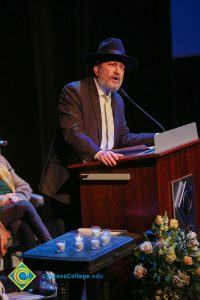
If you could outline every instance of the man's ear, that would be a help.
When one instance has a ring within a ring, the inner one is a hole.
[[[99,65],[95,64],[97,65],[94,65],[93,70],[95,77],[98,77],[99,73]]]

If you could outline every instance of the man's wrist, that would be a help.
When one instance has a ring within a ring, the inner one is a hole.
[[[98,159],[99,154],[105,150],[101,150],[99,151],[95,154],[94,159]]]

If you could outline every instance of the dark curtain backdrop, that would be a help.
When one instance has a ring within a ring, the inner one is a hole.
[[[172,81],[173,85],[172,102],[173,105],[172,110],[172,116],[173,124],[175,127],[181,124],[189,123],[194,121],[197,123],[197,127],[200,135],[200,111],[199,107],[200,95],[200,57],[189,57],[185,58],[174,59],[172,67],[173,71]]]
[[[100,41],[109,37],[120,37],[124,43],[127,54],[136,57],[140,62],[140,66],[135,70],[126,73],[124,84],[126,90],[140,105],[161,122],[166,129],[171,129],[175,123],[180,126],[188,121],[186,106],[183,115],[176,120],[176,100],[173,95],[174,87],[173,80],[173,66],[171,56],[170,11],[170,1],[162,1],[134,0],[126,1],[104,0],[98,1],[92,0],[54,1],[2,0],[0,5],[1,71],[1,118],[0,137],[8,140],[9,146],[2,151],[11,162],[18,173],[28,181],[36,191],[40,175],[55,128],[57,112],[57,102],[61,87],[69,81],[77,80],[90,74],[90,69],[84,63],[82,59],[84,54],[96,51]],[[157,127],[126,101],[126,113],[128,122],[131,129],[136,132],[143,131],[160,131]],[[191,114],[191,119],[196,116]]]

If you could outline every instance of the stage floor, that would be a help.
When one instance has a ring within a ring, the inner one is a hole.
[[[9,300],[40,300],[40,299],[42,300],[47,299],[56,300],[57,298],[57,297],[53,295],[51,296],[46,296],[46,297],[42,295],[35,294],[26,292],[14,292],[12,293],[8,293],[7,295],[9,298]]]

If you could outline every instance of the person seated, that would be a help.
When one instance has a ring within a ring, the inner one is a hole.
[[[34,207],[29,201],[31,197],[32,190],[29,184],[17,175],[14,170],[4,156],[0,155],[0,220],[4,227],[11,232],[14,237],[18,240],[20,246],[20,250],[23,252],[33,248],[37,246],[37,242],[36,237],[40,243],[44,243],[52,239],[47,229]],[[50,295],[56,292],[56,287],[46,280],[42,278],[43,272],[39,271],[33,271],[37,277],[34,281],[32,285],[33,291],[45,295]]]

